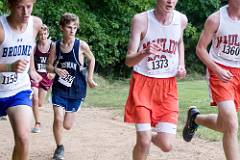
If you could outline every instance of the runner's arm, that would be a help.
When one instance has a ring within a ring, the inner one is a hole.
[[[30,63],[29,74],[32,79],[37,83],[41,81],[42,79],[41,75],[37,73],[36,69],[35,68],[34,54],[36,50],[36,47],[35,47],[32,52],[30,56]]]
[[[141,40],[145,35],[147,28],[147,14],[145,11],[144,13],[136,14],[133,18],[131,24],[131,32],[128,47],[127,56],[126,54],[125,64],[129,67],[131,67],[139,63],[147,54],[145,54],[142,51],[138,52],[138,50],[140,43]]]
[[[212,39],[212,38],[217,31],[220,23],[220,15],[219,11],[211,15],[210,15],[206,21],[204,26],[204,30],[202,32],[196,48],[196,52],[200,60],[212,71],[217,74],[217,75],[221,80],[226,82],[230,80],[232,76],[231,73],[223,69],[213,61],[210,57],[208,53],[207,48],[210,43]]]
[[[81,51],[83,53],[88,60],[88,75],[87,79],[89,87],[92,88],[96,87],[97,85],[98,84],[94,82],[93,78],[95,63],[95,58],[89,47],[87,43],[83,41],[81,41],[80,48],[81,48],[79,54],[81,54]],[[80,55],[79,56],[80,58]]]
[[[55,64],[53,63],[56,63],[56,45],[57,44],[53,43],[51,48],[50,49],[50,53],[48,57],[46,68],[47,68],[47,72],[50,73],[57,73],[55,71],[56,67],[55,69]]]
[[[6,72],[10,70],[11,66],[11,64],[0,64],[0,72]],[[1,45],[4,40],[4,35],[5,37],[4,32],[4,31],[2,27],[2,25],[0,22],[0,43]]]
[[[34,36],[33,34],[34,38],[35,39],[38,33],[41,29],[41,27],[43,23],[41,19],[39,17],[33,16],[33,22],[34,34],[33,32]]]
[[[183,36],[184,30],[187,26],[188,20],[186,16],[184,15],[182,15],[181,18],[181,31],[182,33],[181,38],[179,42],[178,48],[179,52],[179,63],[177,75],[180,78],[184,78],[186,76],[185,61],[185,52],[184,45]]]

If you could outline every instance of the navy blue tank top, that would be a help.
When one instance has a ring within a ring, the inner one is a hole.
[[[65,98],[76,99],[84,99],[86,96],[86,87],[87,89],[86,75],[82,65],[79,61],[79,54],[80,40],[76,39],[74,43],[73,49],[68,53],[62,53],[60,47],[60,41],[56,41],[56,46],[57,68],[59,68],[67,70],[69,74],[65,77],[59,77],[56,73],[56,78],[55,76],[53,84],[52,88],[52,91],[54,95],[58,95]]]

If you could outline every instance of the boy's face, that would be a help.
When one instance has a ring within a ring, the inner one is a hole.
[[[240,4],[240,0],[228,0],[228,4],[231,4],[233,6],[238,6],[238,8]]]
[[[27,23],[29,19],[30,15],[31,17],[34,1],[32,0],[23,0],[16,2],[13,4],[9,4],[9,8],[11,12],[11,14],[15,19],[17,21],[21,23]]]
[[[78,27],[76,23],[74,22],[69,22],[71,23],[64,25],[66,26],[61,26],[61,30],[62,30],[64,36],[73,37],[75,37],[75,35],[77,31]]]
[[[47,40],[48,36],[49,35],[47,30],[40,30],[38,34],[38,39],[41,41]]]
[[[176,5],[178,1],[179,0],[157,0],[157,8],[163,12],[166,13],[170,13],[174,10]]]

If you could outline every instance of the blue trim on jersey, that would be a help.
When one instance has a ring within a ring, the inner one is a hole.
[[[87,84],[86,80],[86,76],[85,72],[81,69],[82,66],[79,61],[79,54],[80,40],[76,39],[74,43],[73,49],[68,53],[62,53],[60,47],[60,41],[56,41],[56,55],[58,63],[57,62],[57,67],[60,68],[67,70],[70,75],[74,77],[71,88],[64,85],[58,81],[59,77],[58,75],[55,76],[52,88],[52,93],[59,96],[66,98],[75,99],[80,99],[80,100],[86,97]]]
[[[15,107],[20,105],[24,105],[27,106],[32,107],[32,91],[30,90],[25,90],[27,91],[22,91],[13,96],[5,98],[0,98],[0,116],[7,115],[7,112],[6,114],[7,109],[11,107]]]

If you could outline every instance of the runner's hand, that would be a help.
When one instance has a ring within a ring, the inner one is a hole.
[[[141,51],[141,55],[142,54],[146,55],[145,54],[147,55],[152,54],[159,55],[161,53],[161,49],[158,45],[154,44],[149,44],[146,48]]]
[[[17,62],[12,63],[11,67],[11,71],[14,72],[19,73],[23,73],[25,71],[26,67],[29,62],[28,61],[24,59],[20,59],[20,60],[15,61]]]
[[[47,73],[48,80],[49,79],[51,80],[54,79],[55,75],[54,73]]]
[[[183,65],[179,65],[177,73],[177,77],[179,77],[181,79],[185,78],[186,74],[186,70],[184,66]]]
[[[34,70],[35,71],[30,71],[29,74],[32,80],[36,83],[38,83],[42,80],[42,76],[39,74]]]
[[[95,82],[93,81],[95,80],[90,79],[89,78],[87,82],[90,88],[94,88],[95,87],[99,85]]]
[[[231,80],[233,76],[231,72],[220,67],[219,68],[217,71],[217,74],[218,78],[224,82],[226,82],[226,83],[230,81]]]
[[[60,77],[65,77],[69,74],[67,70],[59,68],[55,68],[55,73]]]

